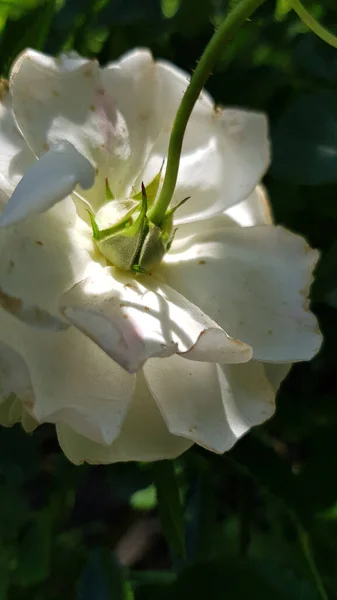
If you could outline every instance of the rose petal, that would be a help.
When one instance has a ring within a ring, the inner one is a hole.
[[[22,136],[16,126],[11,107],[11,98],[9,92],[0,85],[0,137],[1,141],[0,148],[0,189],[9,194],[11,194],[27,168],[35,161],[34,156],[27,146]]]
[[[149,360],[143,369],[150,389],[155,398],[169,429],[172,434],[184,436],[198,444],[218,453],[222,453],[230,449],[238,439],[253,426],[261,423],[271,416],[274,410],[273,391],[264,374],[263,366],[254,361],[238,365],[218,365],[206,363],[183,362],[179,356],[173,356],[163,361],[156,359]]]
[[[99,348],[74,328],[58,332],[50,332],[28,327],[0,308],[0,341],[6,341],[22,358],[27,368],[35,398],[23,396],[22,402],[32,417],[39,422],[66,423],[80,433],[96,442],[109,444],[117,437],[125,416],[134,389],[134,377],[127,373],[115,363]],[[7,396],[11,392],[19,396],[16,386],[21,379],[16,380],[14,369],[5,391]]]
[[[72,201],[68,198],[46,213],[12,227],[2,229],[0,237],[0,305],[20,319],[34,326],[55,330],[68,326],[59,311],[58,298],[66,289],[85,276],[90,268],[91,260],[90,253],[93,247],[89,229],[82,229]]]
[[[119,152],[120,159],[118,171],[119,177],[113,182],[115,196],[124,196],[131,190],[126,187],[132,183],[139,192],[142,179],[146,185],[157,175],[162,165],[162,160],[167,157],[168,140],[170,131],[176,111],[188,84],[189,76],[179,69],[164,61],[155,62],[150,52],[146,50],[135,50],[125,55],[118,61],[110,63],[101,73],[103,85],[106,92],[105,103],[115,105],[124,122],[129,141],[129,152]],[[164,137],[165,150],[156,163],[154,170],[144,172],[144,166],[160,137]],[[204,92],[198,102],[191,118],[194,123],[201,114],[210,114],[212,105],[210,97]],[[198,139],[201,144],[204,139],[204,130],[199,140],[198,133],[199,129],[194,126],[193,151],[194,142]],[[115,163],[111,169],[111,177],[115,176]],[[185,149],[189,150],[189,141]]]
[[[307,298],[313,270],[318,253],[310,249],[302,238],[279,227],[261,226],[243,228],[225,227],[189,238],[184,248],[181,239],[176,252],[175,244],[158,271],[165,281],[206,312],[234,337],[252,345],[255,359],[270,362],[285,362],[310,359],[320,348],[321,337],[314,315],[309,311]]]
[[[93,148],[98,148],[103,142],[103,134],[97,126],[94,102],[100,88],[98,63],[78,56],[74,53],[57,58],[53,58],[38,52],[28,49],[19,56],[13,65],[10,76],[10,88],[12,96],[12,105],[16,121],[27,143],[38,157],[47,151],[50,146],[67,140],[82,154],[90,160],[94,160]]]
[[[258,185],[248,197],[248,198],[226,210],[225,215],[231,219],[232,223],[242,227],[250,227],[256,225],[269,225],[273,224],[273,218],[270,204],[269,203],[266,191],[262,185]]]
[[[78,184],[85,189],[93,186],[95,174],[92,165],[69,143],[63,142],[45,154],[29,168],[13,193],[0,217],[0,228],[19,223],[28,217],[45,212],[55,204],[66,198],[75,188]]]
[[[292,364],[290,363],[283,364],[281,363],[263,363],[265,373],[268,380],[275,392],[277,392],[282,382],[288,374],[291,368]]]
[[[96,274],[73,287],[61,300],[62,313],[74,325],[94,341],[110,356],[131,373],[137,371],[148,358],[155,356],[166,357],[178,352],[193,360],[241,362],[251,359],[251,350],[249,346],[232,339],[211,320],[193,305],[167,286],[160,285],[150,277],[143,277],[138,281],[126,274],[111,268],[97,270]]]
[[[190,447],[192,442],[186,439],[172,435],[168,431],[165,423],[149,391],[142,372],[138,372],[134,394],[118,438],[110,446],[95,443],[76,433],[68,426],[60,423],[57,427],[59,442],[64,452],[73,463],[78,464],[85,462],[93,464],[107,464],[118,462],[135,460],[139,461],[149,461],[175,458]]]
[[[256,225],[270,225],[273,223],[271,210],[265,189],[259,184],[250,195],[243,201],[235,205],[220,215],[204,220],[182,224],[177,227],[174,238],[174,243],[172,248],[172,252],[177,253],[186,250],[195,242],[196,236],[208,233],[212,236],[214,231],[225,227],[250,227]]]
[[[269,149],[266,118],[261,114],[235,110],[214,111],[211,97],[204,90],[195,106],[188,124],[184,139],[178,179],[173,205],[189,195],[192,199],[177,211],[177,224],[207,218],[244,199],[255,187],[268,165],[269,159]],[[127,189],[128,182],[138,173],[134,186],[138,191],[142,180],[147,184],[156,176],[167,157],[169,138],[175,114],[188,84],[189,75],[164,61],[154,62],[149,52],[136,50],[102,70],[102,80],[108,97],[123,117],[129,138],[129,152],[127,158],[124,151],[120,156],[125,159],[118,169],[120,176],[115,184],[115,195],[122,196],[131,191]],[[110,174],[114,178],[115,164]]]
[[[252,192],[266,170],[269,162],[269,147],[266,117],[261,114],[236,110],[224,110],[218,115],[210,107],[205,115],[192,115],[186,131],[179,169],[178,179],[171,205],[176,204],[189,195],[190,199],[177,210],[175,220],[176,225],[203,220],[222,213],[226,209],[244,200]],[[159,169],[162,162],[167,156],[169,132],[159,137],[142,176],[145,180],[150,180]]]
[[[23,410],[23,403],[30,405],[34,402],[34,398],[29,371],[25,361],[19,353],[5,343],[0,341],[0,423],[5,426],[8,427],[21,420]]]

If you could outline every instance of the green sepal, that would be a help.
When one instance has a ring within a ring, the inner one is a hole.
[[[128,220],[106,229],[100,230],[95,219],[94,215],[88,210],[90,220],[92,229],[92,236],[95,241],[102,241],[107,238],[119,232],[128,226],[131,220],[128,217]]]
[[[98,230],[94,239],[102,241],[107,238],[121,231],[129,226],[133,224],[132,216],[139,206],[140,205],[131,200],[123,201],[114,200],[107,203],[101,207],[96,215],[96,219],[95,223]],[[114,223],[108,227],[101,229],[99,228],[99,224],[103,225],[104,222],[110,222]],[[109,214],[109,210],[112,206],[113,210],[113,217]],[[124,204],[132,204],[127,209]]]
[[[147,220],[146,216],[147,208],[147,198],[145,188],[143,188],[142,203],[140,213],[134,222],[130,225],[122,227],[116,232],[116,226],[110,228],[110,234],[107,235],[108,230],[105,230],[104,238],[98,241],[98,246],[103,255],[114,265],[119,268],[125,270],[130,270],[134,264],[138,263],[137,258],[143,239],[146,234]]]
[[[166,252],[170,252],[168,251],[170,250],[175,237],[176,233],[178,229],[177,227],[172,233],[172,234],[167,244],[166,248]]]
[[[147,275],[149,274],[147,270],[140,265],[138,264],[133,264],[131,268],[132,271],[136,274],[143,274]]]
[[[166,212],[163,223],[164,222],[166,217],[170,215],[171,217],[175,213],[177,209],[179,209],[184,203],[192,197],[189,196],[180,201],[178,204]]]
[[[92,235],[93,239],[97,241],[98,240],[100,239],[100,231],[97,224],[94,215],[90,212],[92,211],[87,210],[89,216],[92,229]]]
[[[148,223],[148,231],[143,241],[139,257],[139,264],[142,268],[146,270],[151,268],[156,264],[160,263],[166,251],[166,245],[163,239],[161,229],[152,223]]]
[[[105,194],[106,200],[114,200],[115,198],[115,197],[111,190],[108,179],[106,176],[105,181]]]
[[[150,183],[146,186],[146,190],[148,206],[150,206],[154,203],[158,190],[160,182],[162,170],[164,165],[164,160],[163,162],[160,169],[158,173]],[[143,199],[142,198],[142,190],[131,197],[133,198],[131,199],[139,200]]]

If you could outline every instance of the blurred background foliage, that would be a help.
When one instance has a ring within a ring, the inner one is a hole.
[[[164,461],[153,465],[131,463],[100,467],[71,465],[59,450],[52,425],[42,427],[29,437],[18,427],[0,430],[0,600],[145,600],[198,598],[212,600],[324,600],[337,598],[337,116],[337,52],[309,33],[285,0],[268,0],[225,49],[207,86],[219,104],[250,107],[268,112],[273,146],[273,164],[265,179],[276,221],[305,236],[322,253],[312,291],[312,304],[326,338],[321,352],[311,363],[294,365],[279,393],[277,414],[269,423],[251,432],[222,458],[195,447],[173,463]],[[156,57],[164,57],[191,72],[215,28],[233,2],[225,0],[0,0],[0,74],[5,77],[16,54],[28,46],[54,54],[73,49],[87,56],[96,56],[103,64],[136,46],[149,46]],[[337,0],[303,3],[321,22],[337,33]]]

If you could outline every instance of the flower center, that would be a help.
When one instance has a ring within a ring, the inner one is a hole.
[[[131,198],[122,200],[114,197],[107,179],[106,183],[106,202],[98,211],[95,216],[90,213],[93,236],[99,250],[111,263],[120,269],[143,273],[147,272],[150,268],[159,263],[169,248],[173,238],[173,212],[168,212],[160,226],[157,226],[150,221],[147,214],[155,199],[159,184],[161,171],[146,188],[142,183],[142,190]]]
[[[173,216],[175,211],[187,198],[172,209],[167,211],[159,226],[155,224],[147,216],[155,201],[160,181],[161,169],[154,179],[146,188],[143,184],[140,192],[127,199],[119,199],[114,196],[106,179],[106,202],[94,215],[89,211],[93,237],[100,252],[113,265],[123,270],[131,270],[137,273],[146,273],[155,265],[160,263],[165,254],[170,248],[174,237]]]

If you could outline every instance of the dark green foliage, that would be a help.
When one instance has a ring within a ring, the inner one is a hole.
[[[106,467],[75,467],[61,454],[52,425],[43,427],[29,437],[17,426],[10,430],[0,429],[0,600],[56,600],[72,598],[79,600],[178,600],[188,598],[212,600],[324,600],[337,598],[337,122],[337,51],[313,37],[281,1],[268,0],[223,52],[207,87],[219,104],[250,107],[269,113],[273,150],[273,164],[265,179],[276,221],[305,236],[322,253],[312,291],[312,304],[326,338],[320,354],[309,364],[296,364],[279,391],[276,417],[244,438],[223,458],[194,447],[173,464],[164,461],[154,465],[123,464]],[[107,63],[135,46],[149,46],[155,56],[168,59],[190,73],[229,4],[224,0],[0,0],[0,75],[5,77],[15,56],[27,46],[51,53],[72,49]],[[303,3],[333,31],[337,31],[337,0],[309,1]],[[140,499],[133,494],[145,489]],[[153,491],[156,486],[158,506]]]

